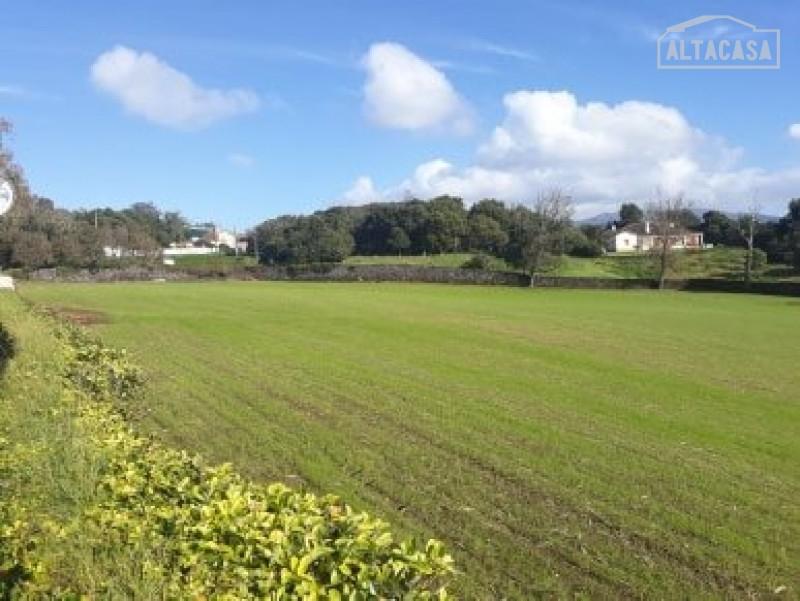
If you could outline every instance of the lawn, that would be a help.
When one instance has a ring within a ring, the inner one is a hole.
[[[151,377],[148,399],[153,411],[140,426],[177,445],[200,451],[212,461],[230,460],[251,476],[342,495],[353,504],[387,518],[402,532],[445,539],[463,573],[457,590],[468,599],[575,598],[788,598],[800,595],[800,344],[800,300],[782,298],[713,294],[552,290],[400,284],[220,283],[23,284],[21,295],[46,306],[92,311],[83,315],[106,341],[129,348]]]

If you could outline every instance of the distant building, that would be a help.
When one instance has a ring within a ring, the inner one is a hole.
[[[233,233],[219,229],[215,226],[211,225],[206,227],[202,226],[197,226],[190,229],[190,237],[188,241],[180,243],[172,243],[167,247],[161,250],[164,257],[195,255],[205,255],[218,254],[222,251],[224,247],[232,250],[236,250],[237,244],[237,238]]]
[[[139,257],[145,256],[145,252],[140,250],[131,249],[119,246],[104,246],[103,251],[104,257],[109,258]]]
[[[219,254],[220,251],[219,247],[202,241],[194,243],[190,242],[184,243],[173,243],[168,247],[162,249],[162,255],[166,257],[185,256],[206,255]]]
[[[656,227],[648,221],[642,223],[630,224],[621,228],[612,227],[607,238],[607,250],[614,252],[646,252],[654,248],[661,247],[664,236],[658,232]],[[669,233],[669,244],[672,249],[700,250],[704,248],[702,232],[694,232],[684,228],[676,228],[676,230]]]

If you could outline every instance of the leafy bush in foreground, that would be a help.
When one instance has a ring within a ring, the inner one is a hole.
[[[335,497],[296,492],[281,484],[261,485],[246,481],[229,466],[207,467],[195,456],[168,448],[133,433],[110,400],[132,396],[142,377],[123,354],[104,348],[75,329],[65,329],[58,334],[63,354],[52,363],[61,367],[60,407],[51,408],[48,419],[68,419],[60,430],[67,431],[94,474],[92,491],[84,498],[74,493],[80,510],[67,515],[39,510],[26,489],[26,464],[50,450],[40,443],[10,445],[0,441],[0,476],[9,475],[9,482],[23,482],[11,497],[0,490],[0,598],[57,598],[268,599],[448,599],[444,584],[453,571],[452,561],[439,542],[431,540],[421,549],[410,541],[396,542],[386,523],[354,510]]]

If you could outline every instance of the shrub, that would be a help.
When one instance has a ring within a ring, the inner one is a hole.
[[[57,334],[64,342],[65,376],[74,386],[96,399],[127,401],[134,397],[143,383],[144,379],[141,370],[129,361],[125,350],[106,347],[99,341],[91,338],[77,327],[62,323],[57,329]]]
[[[0,322],[0,376],[3,373],[8,362],[16,354],[16,343],[14,338],[5,326]]]
[[[762,272],[767,266],[767,254],[762,250],[754,247],[752,257],[752,269],[755,274]]]
[[[490,268],[491,262],[491,257],[483,253],[479,253],[474,255],[460,266],[465,269],[481,269],[485,270]]]

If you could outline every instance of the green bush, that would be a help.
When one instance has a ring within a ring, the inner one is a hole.
[[[0,323],[0,376],[3,373],[8,362],[16,353],[16,341],[8,330]]]
[[[77,327],[62,323],[57,329],[57,336],[64,341],[65,376],[70,383],[90,396],[99,399],[112,399],[120,401],[130,400],[140,388],[144,380],[141,370],[129,361],[125,350],[106,347],[98,340],[92,339]]]
[[[490,269],[492,262],[492,258],[483,253],[477,253],[461,265],[461,268],[466,269],[478,269],[485,270]]]

